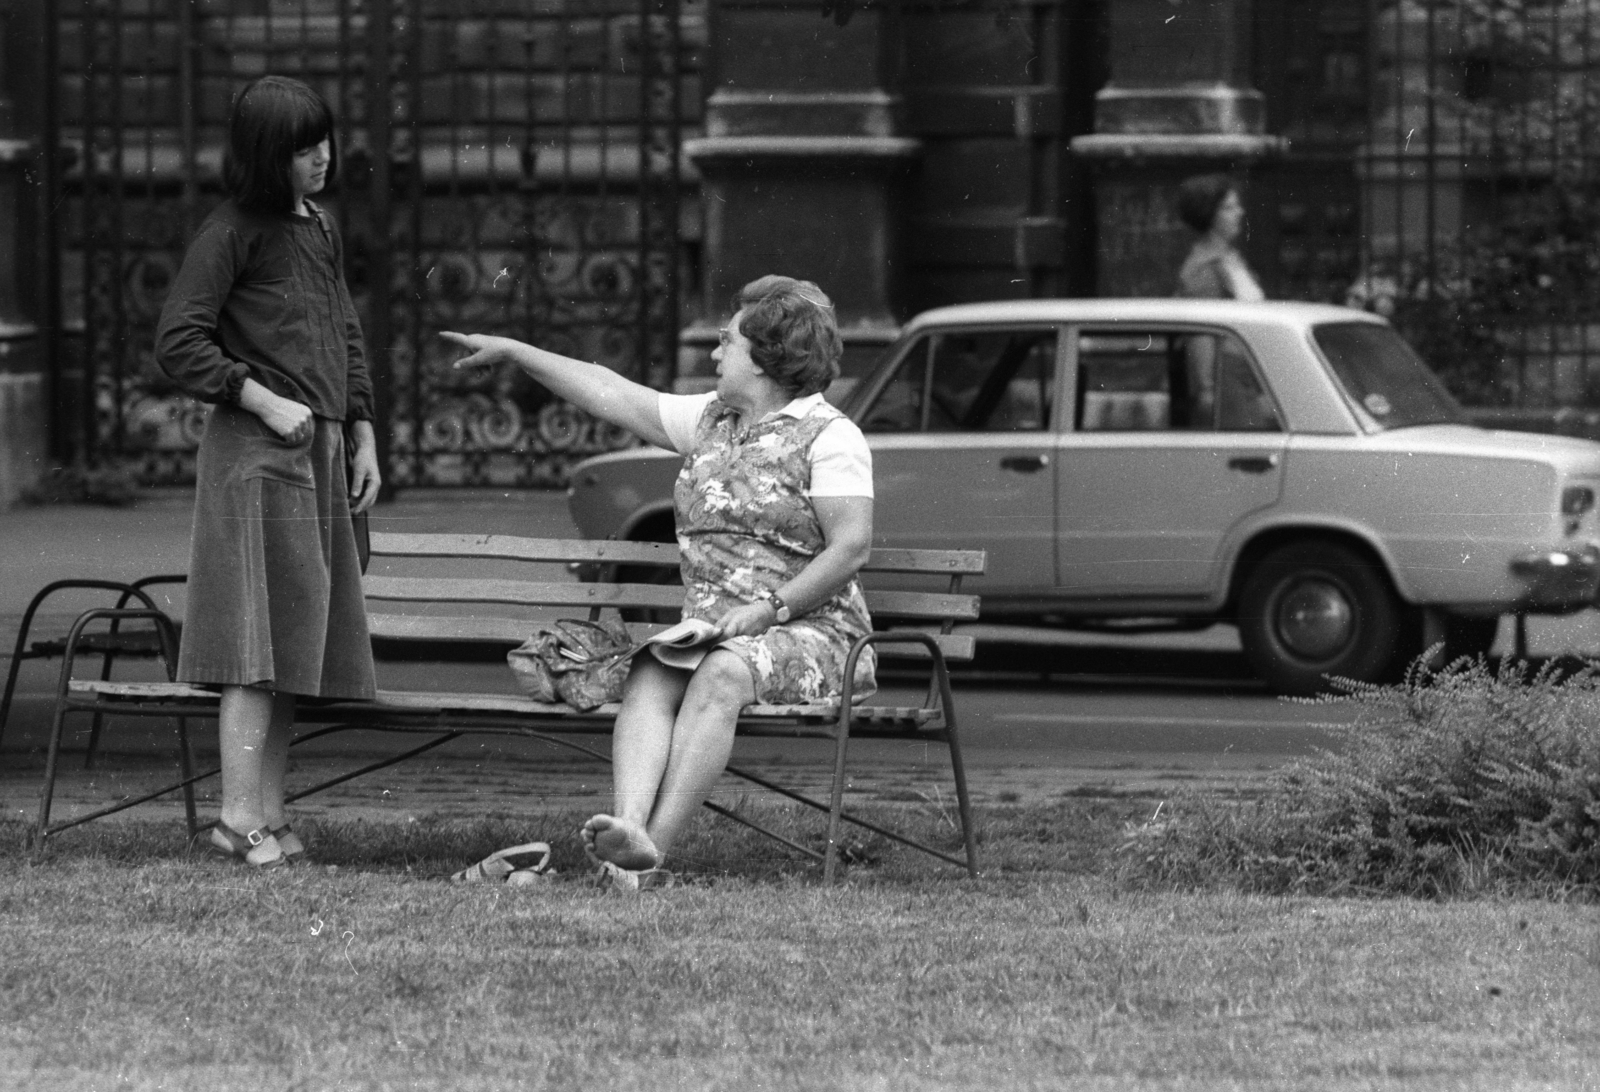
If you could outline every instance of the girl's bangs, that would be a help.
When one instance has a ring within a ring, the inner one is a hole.
[[[327,110],[315,101],[297,98],[293,100],[291,123],[288,130],[292,143],[292,151],[297,151],[314,146],[332,135],[332,120]]]

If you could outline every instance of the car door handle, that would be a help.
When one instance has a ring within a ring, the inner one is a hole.
[[[1232,470],[1238,470],[1246,473],[1257,474],[1265,473],[1275,468],[1278,464],[1278,456],[1274,454],[1262,456],[1238,456],[1230,458],[1227,463],[1227,467]]]
[[[1038,455],[1014,455],[1002,457],[1000,464],[1001,468],[1026,473],[1032,473],[1041,470],[1049,465],[1049,455],[1036,454]]]

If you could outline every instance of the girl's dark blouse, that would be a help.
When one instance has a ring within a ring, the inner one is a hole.
[[[155,356],[163,371],[187,393],[207,403],[237,402],[245,379],[252,378],[274,393],[306,404],[315,415],[335,420],[372,420],[373,398],[360,324],[342,274],[342,242],[331,219],[246,211],[229,199],[208,216],[190,245],[164,307],[156,334]]]

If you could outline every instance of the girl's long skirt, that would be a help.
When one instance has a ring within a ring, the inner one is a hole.
[[[180,681],[217,685],[252,685],[304,696],[367,698],[374,696],[374,672],[356,546],[349,512],[342,424],[316,417],[314,435],[302,444],[285,443],[250,412],[226,403],[213,408],[199,449],[192,551],[178,669]]]

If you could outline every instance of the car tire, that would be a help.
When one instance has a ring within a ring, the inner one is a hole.
[[[1237,621],[1245,654],[1255,671],[1279,693],[1307,696],[1329,690],[1329,675],[1374,683],[1388,680],[1399,662],[1406,657],[1406,609],[1377,565],[1357,550],[1335,542],[1302,541],[1278,547],[1263,557],[1248,574],[1240,594]]]

